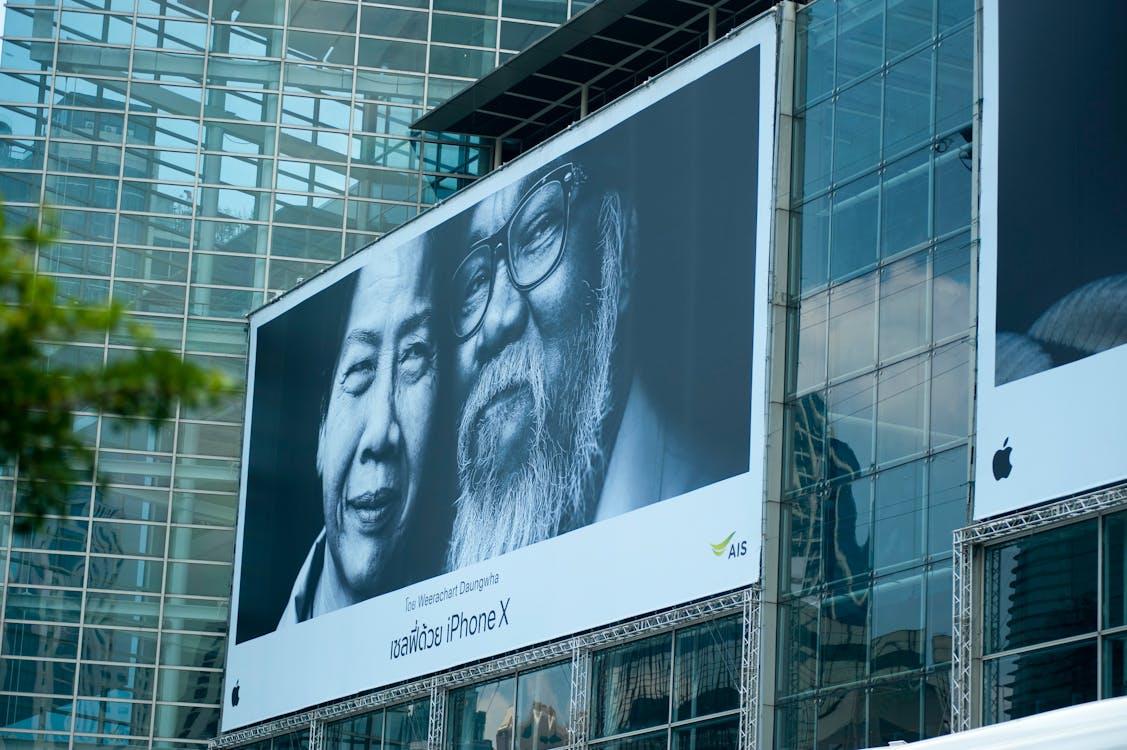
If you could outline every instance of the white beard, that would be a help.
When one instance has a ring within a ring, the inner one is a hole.
[[[447,559],[447,570],[454,570],[566,532],[590,523],[605,467],[603,426],[612,407],[611,366],[620,295],[622,226],[617,195],[605,197],[599,219],[601,235],[596,252],[601,252],[601,288],[594,290],[593,314],[580,323],[564,358],[570,377],[555,385],[544,381],[543,350],[539,339],[515,341],[484,367],[464,406],[458,432],[457,455],[460,489]],[[499,426],[476,419],[481,409],[498,393],[517,386],[527,388],[533,401],[532,425],[526,438],[529,447],[522,465],[510,470],[496,452]]]

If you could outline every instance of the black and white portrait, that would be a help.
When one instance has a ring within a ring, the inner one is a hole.
[[[237,640],[242,642],[698,489],[749,471],[758,153],[758,57],[728,65],[581,145],[507,181],[440,223],[403,241],[392,235],[363,252],[363,266],[258,328],[249,446]],[[710,114],[715,97],[740,88],[747,96],[729,103],[751,126],[716,153]]]

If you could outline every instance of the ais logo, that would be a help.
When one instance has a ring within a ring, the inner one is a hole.
[[[736,533],[734,530],[721,542],[714,544],[709,543],[713,553],[716,557],[726,557],[729,559],[746,556],[747,552],[747,540],[732,541]]]

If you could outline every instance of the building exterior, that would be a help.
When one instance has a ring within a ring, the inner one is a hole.
[[[38,271],[53,276],[63,294],[94,302],[115,298],[126,301],[162,344],[226,373],[236,385],[245,382],[246,313],[419,212],[488,169],[491,154],[473,138],[426,136],[408,129],[416,117],[583,7],[565,2],[509,2],[502,12],[496,0],[421,3],[295,2],[19,2],[6,3],[0,93],[0,185],[9,232],[37,216],[40,203],[55,206],[63,239],[37,258]],[[5,571],[0,722],[4,747],[64,747],[109,744],[137,747],[201,747],[217,733],[233,551],[242,397],[240,389],[217,408],[183,413],[158,430],[91,414],[78,417],[109,486],[97,494],[89,483],[74,487],[71,513],[32,537],[11,537],[9,517],[18,488],[13,466],[0,471]],[[117,356],[124,342],[60,342],[52,356],[60,362],[94,362]]]
[[[1092,443],[1109,445],[1103,473],[1070,473],[1044,457],[1037,463],[1066,485],[1016,498],[1003,492],[1035,440],[1007,401],[1010,379],[1027,378],[1022,410],[1075,397],[1057,381],[993,373],[1011,339],[1000,307],[1016,223],[1056,231],[1019,214],[1029,198],[1004,170],[1038,150],[1036,129],[1014,159],[1013,124],[1068,110],[1082,122],[1095,94],[1073,91],[1077,74],[1034,68],[1060,101],[998,116],[999,90],[1063,37],[1050,2],[1030,3],[1030,17],[1053,30],[999,63],[998,30],[1026,30],[989,0],[817,0],[773,9],[779,42],[765,498],[761,583],[618,621],[235,729],[213,741],[221,748],[697,748],[866,748],[929,737],[1127,692],[1126,466],[1119,442],[1103,440],[1127,408],[1113,385],[1125,337],[1099,351],[1043,345],[1105,370],[1092,376],[1105,406],[1069,409],[1093,417]],[[40,200],[58,206],[66,239],[37,260],[66,293],[86,299],[124,298],[168,345],[245,381],[247,313],[490,171],[495,153],[515,154],[563,128],[543,125],[522,145],[502,140],[506,127],[450,136],[410,129],[418,117],[584,8],[558,2],[389,4],[336,0],[220,4],[108,0],[96,7],[66,0],[59,6],[9,1],[1,65],[3,188],[8,226],[32,215]],[[104,493],[76,485],[72,513],[31,539],[7,533],[0,667],[5,747],[198,747],[215,738],[234,685],[223,683],[236,524],[242,393],[217,410],[186,414],[158,432],[97,415],[80,416],[111,483]],[[1066,44],[1064,57],[1102,71],[1112,89],[1127,67],[1098,34],[1090,60]],[[59,344],[59,361],[108,359],[119,346],[112,340]],[[5,511],[18,513],[18,476],[11,466],[0,479]],[[1091,176],[1126,168],[1122,144],[1107,147]],[[1088,205],[1122,196],[1122,188],[1094,176]],[[1104,252],[1114,268],[1091,272],[1112,284],[1125,273],[1121,250]],[[1067,199],[1084,176],[1050,180]],[[577,118],[589,108],[586,87],[568,102]],[[1125,307],[1111,296],[1103,322]],[[1086,220],[1082,204],[1060,213]]]

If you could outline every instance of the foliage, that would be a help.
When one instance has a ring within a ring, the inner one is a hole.
[[[228,386],[223,375],[184,361],[179,354],[154,345],[153,338],[144,327],[125,319],[123,306],[115,302],[101,307],[60,299],[52,279],[33,274],[33,250],[52,241],[51,235],[29,225],[16,240],[6,238],[0,213],[0,472],[4,465],[17,465],[21,480],[20,511],[26,514],[15,521],[19,531],[41,526],[45,514],[65,512],[68,483],[94,472],[94,452],[74,430],[74,411],[98,411],[130,417],[143,417],[155,424],[174,415],[177,402],[189,406],[215,401]],[[52,362],[53,342],[102,341],[107,333],[125,331],[137,349],[104,365],[86,366]]]

